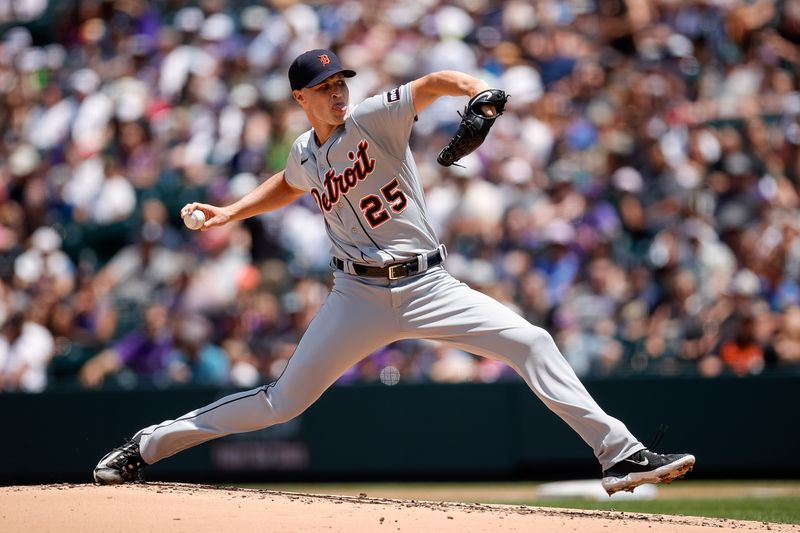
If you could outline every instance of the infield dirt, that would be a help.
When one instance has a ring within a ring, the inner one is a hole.
[[[35,533],[57,531],[61,533],[138,533],[144,531],[206,533],[256,531],[306,532],[319,531],[360,533],[385,531],[420,532],[520,532],[524,531],[565,532],[682,533],[736,531],[800,532],[800,526],[795,525],[702,518],[599,511],[584,511],[518,506],[431,502],[352,496],[319,495],[247,489],[225,489],[207,486],[169,483],[149,483],[108,487],[70,484],[0,487],[0,532]]]

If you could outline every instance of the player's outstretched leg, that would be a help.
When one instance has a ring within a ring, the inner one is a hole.
[[[610,496],[617,492],[624,491],[633,492],[634,488],[646,483],[669,483],[691,471],[695,463],[695,457],[690,454],[658,454],[645,449],[636,452],[627,458],[617,463],[603,472],[602,486]]]
[[[396,323],[390,292],[375,292],[367,285],[337,274],[334,289],[308,328],[280,378],[272,384],[227,396],[213,403],[172,420],[167,420],[140,430],[130,441],[106,454],[96,467],[93,474],[95,481],[102,484],[113,484],[140,480],[142,468],[196,445],[230,434],[257,430],[290,420],[304,411],[344,372],[363,357],[396,338]]]

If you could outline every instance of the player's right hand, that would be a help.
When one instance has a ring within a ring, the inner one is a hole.
[[[232,216],[226,208],[195,202],[184,205],[180,213],[181,219],[196,210],[202,211],[206,217],[206,221],[200,229],[202,232],[216,226],[221,226],[232,220]]]

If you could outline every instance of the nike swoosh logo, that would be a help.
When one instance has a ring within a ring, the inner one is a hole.
[[[308,160],[309,159],[308,157],[304,159],[301,159],[301,165],[305,164]]]
[[[645,458],[641,461],[635,461],[631,459],[626,459],[626,461],[641,466],[648,466],[649,464],[649,459]]]

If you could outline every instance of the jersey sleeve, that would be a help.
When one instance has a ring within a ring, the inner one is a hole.
[[[299,138],[294,143],[290,151],[284,173],[285,180],[293,187],[306,191],[311,190],[307,177],[306,172],[303,167],[303,144]]]
[[[368,98],[359,104],[353,111],[353,118],[357,125],[366,131],[369,135],[373,139],[385,149],[399,158],[404,158],[416,113],[411,92],[411,84],[408,83]]]

